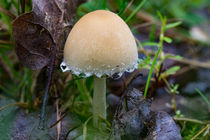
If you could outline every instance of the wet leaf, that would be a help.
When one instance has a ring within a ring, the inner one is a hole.
[[[151,140],[155,138],[155,139],[160,140],[170,139],[171,140],[179,140],[181,139],[180,130],[170,115],[165,112],[162,111],[158,112],[154,112],[150,110],[150,108],[151,100],[145,99],[144,100],[143,93],[139,91],[136,89],[131,89],[126,93],[125,97],[127,100],[128,109],[127,111],[121,107],[119,111],[117,108],[115,116],[116,115],[113,121],[111,133],[110,138],[116,140],[120,140],[124,138],[124,139],[129,140],[138,139]],[[122,103],[122,99],[120,102]]]
[[[113,121],[111,133],[111,139],[120,139],[123,137],[126,139],[130,140],[133,139],[139,139],[139,138],[144,136],[145,135],[144,128],[145,128],[144,123],[145,122],[148,120],[149,120],[151,111],[150,110],[150,101],[143,98],[143,93],[139,91],[136,89],[131,89],[126,93],[125,97],[127,100],[127,111],[123,108],[120,109],[117,113]]]
[[[152,117],[148,124],[150,125],[146,127],[148,128],[148,136],[144,139],[146,140],[150,140],[155,138],[157,140],[163,140],[167,139],[168,140],[181,140],[182,138],[180,133],[180,129],[176,124],[170,115],[165,112],[161,111],[157,112],[155,112],[152,116]]]

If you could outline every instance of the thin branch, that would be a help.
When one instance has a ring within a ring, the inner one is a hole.
[[[134,0],[131,0],[125,9],[122,14],[122,16],[126,13],[132,4]]]
[[[172,57],[168,58],[169,59],[174,60],[178,62],[190,65],[197,67],[205,68],[210,69],[210,62],[202,62],[197,60],[193,60],[185,58],[179,59]],[[147,50],[147,53],[151,55],[155,55],[155,52],[153,51]],[[171,55],[176,56],[174,54],[164,53],[166,55],[170,55],[173,56]],[[139,52],[142,52],[141,48],[140,50],[139,48]]]
[[[57,46],[53,45],[53,53],[51,57],[49,65],[47,67],[49,71],[48,73],[48,77],[45,90],[43,101],[41,112],[40,118],[39,129],[45,129],[45,114],[46,108],[48,97],[49,90],[51,85],[52,78],[54,69],[54,66],[56,54],[56,47]]]
[[[185,58],[179,59],[174,58],[170,58],[170,59],[175,60],[179,62],[191,65],[198,67],[210,69],[210,62],[202,62],[197,60],[193,60]]]
[[[172,118],[176,121],[184,121],[196,123],[201,124],[210,124],[210,121],[205,122],[198,120],[189,118],[185,118],[181,117],[182,118],[176,117],[174,117]]]
[[[56,111],[57,121],[61,119],[59,118],[61,118],[59,108],[59,99],[57,99],[56,102]],[[59,121],[59,122],[57,126],[57,140],[60,140],[61,128],[61,121]]]
[[[67,113],[66,113],[61,117],[60,117],[56,122],[52,124],[49,128],[53,128],[55,126],[63,119],[69,114]]]
[[[27,108],[28,104],[26,103],[19,102],[15,102],[15,103],[8,104],[0,108],[0,112],[1,111],[5,109],[10,106],[18,106],[23,108]]]

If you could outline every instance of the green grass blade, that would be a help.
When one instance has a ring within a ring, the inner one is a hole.
[[[130,21],[131,19],[131,18],[135,17],[134,16],[141,8],[146,2],[148,0],[142,0],[141,2],[131,14],[127,17],[125,21],[126,23]]]
[[[208,98],[204,96],[204,95],[199,89],[195,88],[196,91],[202,98],[207,104],[209,107],[210,105],[210,103],[208,99],[206,99]]]
[[[150,81],[151,79],[152,73],[156,63],[158,56],[161,51],[161,47],[159,47],[157,53],[155,55],[154,59],[152,63],[152,65],[150,69],[146,84],[144,94],[144,98],[146,98],[149,86]]]
[[[150,81],[151,79],[152,73],[156,63],[158,57],[160,52],[162,51],[164,38],[164,34],[166,22],[166,17],[163,17],[160,13],[159,11],[158,14],[162,22],[160,35],[160,39],[158,40],[160,40],[158,46],[158,51],[157,51],[153,60],[152,65],[150,69],[148,77],[145,88],[144,94],[144,98],[146,98],[149,86]]]
[[[183,23],[180,21],[177,22],[168,24],[167,24],[165,28],[167,31],[167,29],[176,27],[180,25],[181,24]]]
[[[92,119],[93,116],[89,117],[85,122],[83,128],[83,140],[86,140],[87,134],[87,126],[88,122]]]

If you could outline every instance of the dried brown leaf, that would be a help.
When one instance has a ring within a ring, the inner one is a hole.
[[[52,49],[54,45],[58,51],[63,49],[64,43],[70,30],[73,25],[73,19],[77,6],[85,0],[32,0],[33,5],[32,12],[24,14],[17,18],[13,23],[13,30],[15,45],[15,49],[18,56],[23,65],[32,69],[36,70],[40,69],[49,64],[51,54],[56,55],[56,53],[52,53],[53,49]]]
[[[49,63],[52,47],[53,42],[51,37],[48,31],[38,24],[33,24],[34,18],[33,13],[26,13],[18,18],[18,19],[14,21],[13,26],[13,34],[15,43],[15,47],[16,53],[19,59],[23,64],[25,66],[32,69],[33,70],[37,70],[45,66]]]

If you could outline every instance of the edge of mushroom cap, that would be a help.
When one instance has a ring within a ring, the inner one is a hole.
[[[72,67],[68,66],[66,62],[64,60],[60,65],[60,67],[63,72],[70,71],[71,71],[73,75],[74,74],[78,76],[85,77],[89,77],[93,75],[97,76],[99,78],[103,76],[106,76],[111,77],[116,74],[117,74],[118,77],[121,77],[124,72],[132,72],[136,69],[138,68],[138,59],[135,63],[122,67],[118,66],[120,67],[118,67],[107,69],[102,69],[104,70],[98,69],[94,69],[94,71],[91,67],[87,67],[86,70],[75,67]],[[122,63],[121,65],[123,65]]]

